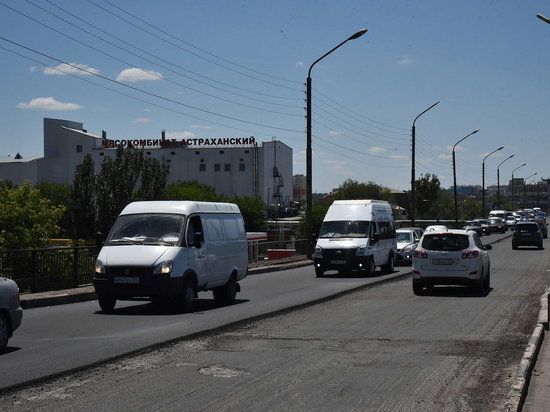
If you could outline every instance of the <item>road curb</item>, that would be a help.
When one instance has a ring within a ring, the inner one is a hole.
[[[521,411],[526,397],[532,372],[535,366],[540,349],[545,336],[545,332],[548,328],[548,310],[549,312],[548,300],[550,289],[548,286],[540,299],[541,308],[540,309],[537,324],[530,338],[516,372],[510,392],[505,403],[505,410],[510,411]]]
[[[96,300],[97,296],[92,285],[85,285],[77,288],[29,294],[21,294],[20,299],[20,305],[24,310],[28,309],[74,303],[87,301]],[[251,269],[250,268],[247,275],[254,275],[268,272],[272,272],[312,265],[312,261],[304,259],[298,261],[281,264],[277,264]]]

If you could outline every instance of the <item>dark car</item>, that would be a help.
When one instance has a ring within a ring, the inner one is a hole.
[[[462,229],[466,230],[470,230],[476,232],[480,238],[483,234],[483,232],[481,224],[479,221],[466,221],[463,226]]]
[[[544,217],[535,217],[528,220],[534,221],[539,224],[539,226],[543,235],[544,240],[545,239],[548,237],[547,232],[547,225],[546,218]]]
[[[506,231],[506,225],[505,221],[501,218],[497,217],[491,217],[487,220],[489,226],[490,232],[498,232],[505,233]]]
[[[472,221],[479,222],[480,225],[482,230],[483,235],[489,235],[490,233],[490,231],[488,223],[486,219],[475,219]]]
[[[3,352],[7,345],[9,339],[13,333],[21,324],[23,313],[20,305],[19,294],[19,290],[17,284],[12,280],[6,278],[0,277],[0,353]]]
[[[536,246],[540,249],[543,249],[543,234],[540,228],[539,224],[533,221],[519,221],[515,226],[513,231],[512,242],[512,248],[516,249],[520,246]]]

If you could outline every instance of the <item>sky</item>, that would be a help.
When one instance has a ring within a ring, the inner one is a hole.
[[[443,1],[439,0],[200,0],[0,0],[0,158],[19,153],[24,157],[43,156],[43,117],[82,122],[89,133],[100,135],[103,129],[111,139],[158,138],[164,129],[169,138],[215,138],[255,136],[257,141],[281,140],[293,149],[293,174],[306,174],[306,79],[312,63],[362,28],[369,30],[364,36],[347,42],[312,67],[312,104],[313,192],[329,192],[348,179],[375,183],[397,190],[410,190],[412,159],[411,129],[414,118],[434,103],[440,102],[416,120],[415,176],[436,175],[445,189],[453,185],[452,150],[456,143],[476,129],[481,130],[455,146],[457,185],[481,185],[484,157],[486,186],[495,185],[500,171],[500,184],[507,184],[512,174],[529,182],[550,177],[550,93],[550,25],[535,17],[538,12],[550,18],[550,1],[482,0]]]

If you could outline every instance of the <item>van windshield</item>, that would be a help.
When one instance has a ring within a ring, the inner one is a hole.
[[[110,233],[107,243],[111,245],[118,244],[165,244],[172,245],[179,241],[181,236],[186,216],[174,214],[149,214],[140,214],[122,215],[118,217]]]
[[[328,222],[323,222],[320,233],[320,238],[366,238],[369,234],[369,229],[370,221],[326,221]]]

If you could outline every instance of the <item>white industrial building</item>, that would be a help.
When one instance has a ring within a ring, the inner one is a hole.
[[[103,156],[114,156],[118,146],[131,147],[144,151],[145,156],[160,160],[165,159],[170,165],[169,183],[180,181],[194,181],[214,187],[217,194],[228,196],[240,196],[259,197],[267,204],[288,204],[293,198],[292,149],[281,141],[275,140],[258,144],[254,137],[240,138],[187,138],[179,140],[164,138],[164,133],[157,138],[116,139],[108,138],[106,132],[102,131],[101,136],[88,133],[80,122],[44,118],[44,157],[27,158],[22,154],[0,158],[0,179],[9,180],[18,185],[29,179],[33,184],[43,181],[48,181],[64,184],[72,184],[75,169],[82,161],[85,155],[90,154],[94,161],[97,173],[100,169]]]

